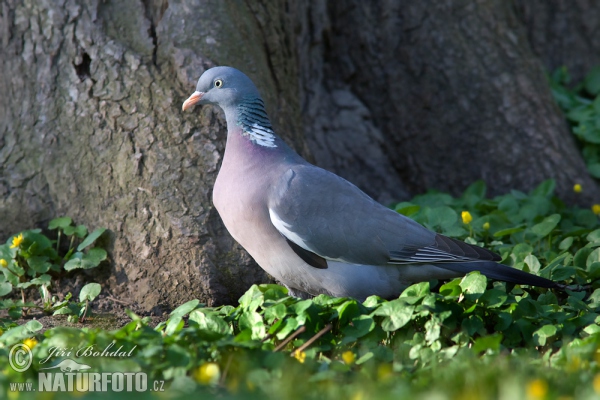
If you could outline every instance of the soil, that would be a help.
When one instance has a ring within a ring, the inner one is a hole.
[[[91,311],[83,321],[73,323],[68,321],[68,315],[49,315],[38,309],[29,309],[25,317],[12,321],[20,325],[34,319],[39,321],[43,325],[43,329],[38,333],[43,333],[45,330],[60,326],[79,328],[97,328],[105,330],[114,330],[120,328],[133,320],[124,312],[127,309],[142,317],[150,317],[150,326],[154,327],[159,323],[168,319],[169,311],[147,311],[139,304],[128,299],[120,298],[112,294],[108,288],[102,285],[102,290],[98,297],[91,302]],[[56,295],[61,301],[65,296],[69,292],[73,294],[72,300],[77,298],[81,288],[92,280],[82,274],[78,274],[71,277],[63,277],[59,279],[54,279],[50,288],[52,295]],[[40,295],[37,288],[31,288],[25,291],[26,301],[33,301],[37,305],[41,305]],[[0,319],[8,316],[6,310],[0,310]],[[14,299],[20,299],[20,292],[15,294]]]

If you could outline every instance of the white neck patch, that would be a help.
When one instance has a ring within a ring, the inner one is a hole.
[[[278,147],[274,144],[275,138],[274,133],[272,129],[261,126],[255,123],[250,127],[244,125],[243,132],[243,136],[249,136],[252,141],[259,145],[266,147]]]

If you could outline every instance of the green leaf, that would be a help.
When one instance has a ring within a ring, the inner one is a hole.
[[[82,263],[83,253],[79,252],[77,252],[72,255],[70,259],[65,263],[64,268],[67,271],[74,270],[72,269],[82,268]]]
[[[600,94],[600,66],[592,68],[592,69],[584,79],[584,86],[587,92],[595,96]]]
[[[200,303],[201,302],[197,299],[193,299],[179,306],[170,313],[170,317],[172,318],[177,317],[182,317],[186,315],[196,308]]]
[[[487,286],[487,280],[485,276],[481,275],[479,271],[475,271],[468,274],[461,280],[460,285],[467,300],[474,301],[483,295]]]
[[[88,233],[87,228],[87,227],[83,225],[79,225],[75,228],[75,232],[76,236],[83,239],[87,234]]]
[[[529,267],[529,271],[536,274],[539,272],[541,265],[537,257],[532,254],[530,254],[525,257],[524,261],[527,265]]]
[[[563,281],[569,279],[575,275],[575,268],[571,267],[561,267],[553,270],[551,279],[555,281]]]
[[[534,195],[546,197],[550,197],[554,192],[556,186],[556,182],[552,179],[548,179],[548,180],[543,181],[540,185],[533,190],[531,194]]]
[[[367,315],[360,315],[352,320],[351,324],[347,325],[342,328],[342,334],[355,338],[360,338],[374,330],[376,325],[374,319]]]
[[[542,238],[546,236],[551,233],[553,229],[555,229],[562,217],[558,214],[552,214],[544,219],[543,221],[535,225],[531,228],[531,232],[535,234],[539,237]]]
[[[496,308],[501,306],[507,301],[508,297],[507,293],[501,290],[495,289],[491,289],[484,292],[479,298],[479,302],[490,308]]]
[[[397,299],[383,304],[372,313],[373,316],[383,316],[385,317],[381,323],[381,326],[384,331],[395,331],[401,328],[411,320],[415,307],[411,305],[407,305],[404,301]]]
[[[460,285],[461,280],[459,279],[453,279],[453,280],[441,286],[439,291],[443,296],[450,297],[458,297],[462,292]]]
[[[430,286],[429,282],[421,282],[412,285],[407,288],[401,293],[400,298],[410,297],[417,298],[421,298],[425,296],[430,293]]]
[[[562,250],[568,250],[572,245],[574,240],[572,236],[571,236],[562,240],[559,245],[559,249]]]
[[[12,284],[8,282],[4,282],[0,283],[0,297],[4,296],[8,294],[12,291]]]
[[[400,203],[395,206],[395,211],[406,216],[410,216],[416,214],[421,208],[421,206],[410,203],[407,203],[403,202],[405,203]]]
[[[469,186],[463,193],[462,197],[467,207],[472,209],[476,207],[478,203],[482,202],[484,200],[486,193],[486,185],[482,180],[478,180]]]
[[[5,332],[0,336],[0,344],[3,344],[5,346],[10,346],[24,339],[35,335],[35,333],[43,328],[43,325],[39,321],[35,320],[31,320],[23,325],[12,328]]]
[[[588,247],[584,247],[579,250],[575,255],[573,261],[573,265],[580,268],[585,269],[587,266],[587,260],[590,254],[594,251],[593,249]]]
[[[79,297],[80,302],[83,302],[87,300],[89,301],[93,301],[99,294],[101,290],[101,285],[97,283],[87,283],[81,290]]]
[[[52,264],[48,262],[48,257],[46,256],[32,256],[27,259],[27,263],[32,270],[36,272],[41,274],[46,272],[50,269],[51,265]]]
[[[241,307],[250,311],[255,311],[258,307],[262,305],[264,301],[264,295],[257,285],[252,285],[249,290],[246,291],[239,300],[240,305]]]
[[[40,276],[31,280],[30,281],[29,283],[33,285],[43,285],[50,284],[51,282],[51,276],[47,274],[44,274]]]
[[[489,350],[496,352],[500,350],[500,345],[504,336],[500,333],[494,333],[496,334],[481,337],[477,338],[472,346],[472,350],[476,353],[480,353]]]
[[[526,229],[526,224],[521,224],[511,228],[508,228],[496,231],[493,236],[496,237],[501,237],[514,234],[522,231]]]
[[[585,266],[588,267],[594,263],[596,262],[600,262],[600,247],[595,249],[588,255],[588,257],[586,259]]]
[[[86,255],[78,251],[72,255],[70,260],[66,263],[64,267],[66,271],[68,271],[79,268],[88,269],[96,267],[104,260],[107,258],[107,254],[105,250],[100,248],[91,248]]]
[[[170,336],[171,335],[180,331],[184,326],[184,322],[181,316],[175,316],[170,318],[167,322],[165,330],[165,334]]]
[[[266,329],[262,318],[259,313],[251,311],[244,311],[239,319],[240,329],[243,330],[247,329],[251,331],[251,339],[256,340],[262,340],[266,334]]]
[[[64,229],[72,224],[72,219],[69,217],[61,217],[53,219],[49,222],[48,229],[53,230],[59,228],[60,228]]]
[[[450,227],[455,224],[458,220],[458,213],[451,208],[447,206],[442,206],[440,207],[431,208],[426,211],[428,222],[431,227],[444,229]]]
[[[596,229],[588,234],[586,237],[587,242],[596,243],[600,242],[600,229]],[[571,243],[573,241],[573,237],[569,237],[564,240],[571,239]]]
[[[229,325],[221,318],[213,314],[202,309],[196,309],[190,312],[189,319],[190,323],[195,323],[198,329],[206,332],[204,333],[213,334],[208,337],[215,339],[222,336],[233,333]]]
[[[77,251],[81,251],[90,245],[104,233],[106,229],[104,228],[98,228],[92,232],[82,241],[77,248]]]
[[[600,163],[592,163],[587,165],[587,169],[590,174],[591,175],[595,178],[600,178]]]
[[[557,332],[557,327],[553,325],[544,325],[533,333],[533,338],[536,345],[541,346],[545,346],[548,338],[554,336]]]
[[[95,267],[99,265],[103,261],[107,258],[107,253],[104,249],[100,248],[93,248],[88,251],[88,253],[84,255],[82,259],[83,263],[83,268],[86,269]]]

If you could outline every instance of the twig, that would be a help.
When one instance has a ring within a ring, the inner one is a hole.
[[[300,347],[291,353],[292,358],[297,353],[302,352],[307,348],[315,341],[327,332],[332,328],[332,324],[328,324],[320,331]]]
[[[222,385],[224,384],[232,359],[232,354],[230,354],[228,358],[228,360],[222,375],[221,376],[219,384]]]
[[[82,317],[81,317],[79,322],[84,322],[89,308],[89,301],[86,297],[86,302],[84,312]]]
[[[117,303],[118,303],[125,305],[129,305],[133,304],[133,303],[120,300],[115,298],[111,296],[106,296],[106,300],[107,299],[111,300]]]
[[[294,333],[287,338],[274,349],[274,353],[282,349],[283,348],[291,341],[306,330],[305,326],[301,326],[303,327],[298,328]]]

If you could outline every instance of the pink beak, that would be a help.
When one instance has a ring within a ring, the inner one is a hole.
[[[182,107],[182,111],[185,111],[201,101],[202,97],[204,94],[204,92],[195,91],[183,104]]]

